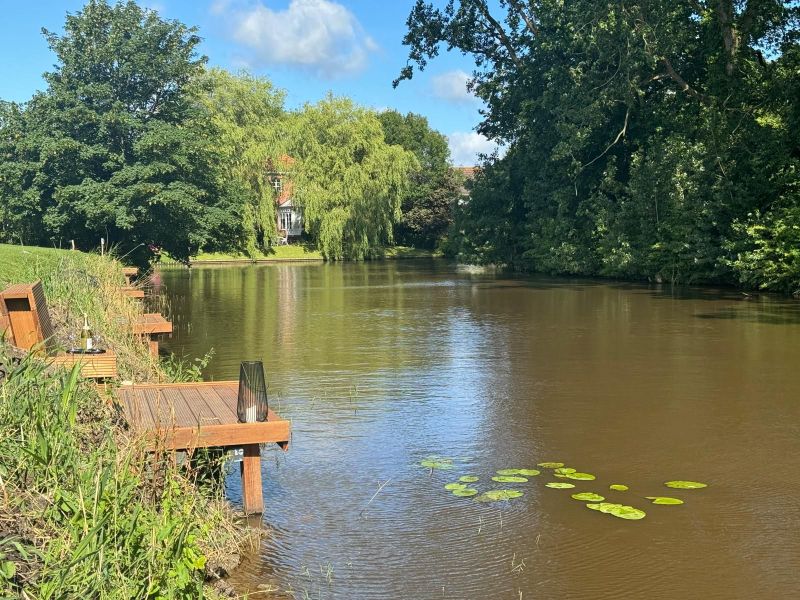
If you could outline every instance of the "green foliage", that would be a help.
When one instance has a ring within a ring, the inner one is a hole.
[[[239,221],[235,238],[236,248],[253,258],[277,243],[276,195],[270,179],[268,164],[278,165],[281,155],[287,151],[285,136],[286,116],[283,109],[285,92],[275,89],[269,80],[244,73],[234,75],[216,67],[204,73],[198,83],[202,101],[208,112],[207,123],[220,156],[223,184],[226,189],[236,190],[234,208]],[[225,248],[229,239],[216,240],[218,247]],[[205,249],[213,249],[213,242]]]
[[[217,184],[214,145],[206,138],[201,110],[190,89],[205,60],[195,53],[200,40],[195,30],[175,21],[164,21],[153,11],[143,9],[131,1],[110,6],[105,0],[90,0],[82,11],[67,16],[63,35],[45,31],[45,36],[58,61],[55,70],[44,75],[49,87],[24,106],[4,105],[0,111],[3,163],[0,174],[0,215],[3,219],[2,234],[8,240],[21,238],[27,243],[66,245],[71,238],[81,247],[95,247],[101,236],[140,257],[146,256],[145,245],[161,246],[182,260],[194,253],[215,234],[231,229],[229,214],[220,203],[225,196]]]
[[[377,256],[382,246],[393,241],[393,226],[401,217],[401,202],[408,189],[410,175],[419,165],[412,153],[386,143],[380,122],[374,113],[356,106],[348,99],[329,96],[315,105],[307,105],[293,117],[292,129],[294,133],[291,156],[297,160],[291,174],[295,192],[294,199],[303,209],[306,230],[311,234],[324,257],[331,260],[368,258]]]
[[[146,459],[144,453],[133,448],[119,449],[113,431],[113,417],[106,403],[100,400],[91,385],[80,381],[77,368],[69,373],[53,373],[29,356],[10,370],[0,390],[0,478],[3,482],[9,513],[19,516],[13,525],[20,533],[0,542],[0,586],[16,596],[46,599],[89,598],[201,598],[205,557],[198,541],[202,533],[196,495],[187,490],[175,472]],[[145,467],[150,464],[160,470],[161,484],[152,486],[153,471]],[[8,355],[1,352],[0,363],[11,365]]]
[[[411,62],[398,79],[412,78],[415,65],[422,70],[443,45],[473,55],[478,65],[472,87],[488,106],[479,131],[508,145],[508,154],[485,165],[472,190],[471,199],[456,216],[451,246],[466,261],[502,263],[513,269],[684,282],[723,281],[793,293],[800,279],[797,245],[800,216],[797,192],[800,155],[800,45],[800,6],[796,2],[647,0],[619,3],[595,0],[507,2],[491,6],[484,0],[458,0],[441,9],[419,0],[411,11],[405,43],[409,45]]]
[[[389,110],[378,114],[387,144],[400,146],[406,150],[413,152],[421,167],[410,175],[410,185],[401,205],[402,217],[395,227],[394,233],[397,243],[433,249],[452,223],[454,208],[461,194],[461,175],[449,166],[449,149],[446,138],[439,132],[431,129],[426,118],[410,112],[404,116],[397,111]]]

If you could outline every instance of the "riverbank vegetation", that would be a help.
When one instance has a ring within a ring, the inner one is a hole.
[[[243,254],[252,258],[269,252],[279,243],[276,203],[283,182],[292,190],[292,200],[303,210],[306,240],[326,259],[359,259],[379,256],[395,242],[395,227],[403,222],[402,239],[407,242],[423,241],[431,249],[448,222],[459,188],[442,184],[448,172],[446,148],[439,133],[434,179],[429,161],[395,134],[384,135],[385,118],[344,98],[330,96],[292,111],[284,107],[285,92],[274,87],[268,79],[206,67],[207,58],[198,54],[199,31],[176,21],[168,21],[130,1],[110,4],[104,0],[89,0],[83,10],[67,16],[63,33],[44,32],[57,61],[54,70],[44,75],[48,87],[24,104],[0,103],[0,242],[67,247],[73,239],[80,248],[96,248],[101,237],[141,265],[165,252],[182,262],[203,252]],[[436,208],[430,215],[416,210],[429,190]],[[435,135],[420,116],[414,123],[417,130]]]
[[[222,573],[219,565],[227,562],[244,538],[216,485],[195,485],[198,472],[176,463],[172,455],[155,456],[145,453],[142,444],[127,435],[115,410],[94,384],[81,380],[77,371],[60,371],[47,366],[48,361],[15,353],[0,341],[0,575],[0,598],[198,598],[203,594],[206,580]],[[73,346],[85,311],[101,344],[115,348],[121,379],[169,381],[172,369],[151,358],[146,344],[129,333],[128,326],[137,309],[133,301],[112,290],[123,281],[120,265],[107,257],[75,252],[0,245],[0,285],[42,279],[58,343]]]
[[[412,78],[415,66],[421,70],[445,47],[473,55],[479,65],[471,84],[488,109],[478,131],[506,146],[505,155],[487,161],[474,185],[470,202],[458,216],[456,252],[466,261],[499,263],[519,270],[684,282],[722,282],[786,292],[800,291],[800,7],[793,1],[727,0],[608,2],[598,0],[506,2],[494,7],[483,0],[459,0],[442,9],[421,0],[411,10],[405,43],[410,46],[410,62],[397,80]]]

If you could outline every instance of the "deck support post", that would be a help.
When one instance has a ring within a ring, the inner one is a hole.
[[[244,456],[241,464],[242,486],[243,505],[245,514],[261,514],[264,510],[260,454],[260,444],[248,444],[243,447]]]

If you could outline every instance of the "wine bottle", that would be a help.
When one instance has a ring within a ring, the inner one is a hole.
[[[88,324],[88,317],[84,312],[84,325],[80,333],[82,348],[84,351],[88,351],[92,350],[94,346],[93,335],[91,330]]]

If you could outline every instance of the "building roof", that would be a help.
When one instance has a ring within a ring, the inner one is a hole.
[[[453,168],[462,173],[466,179],[473,179],[477,173],[481,168],[477,166],[458,166]]]

